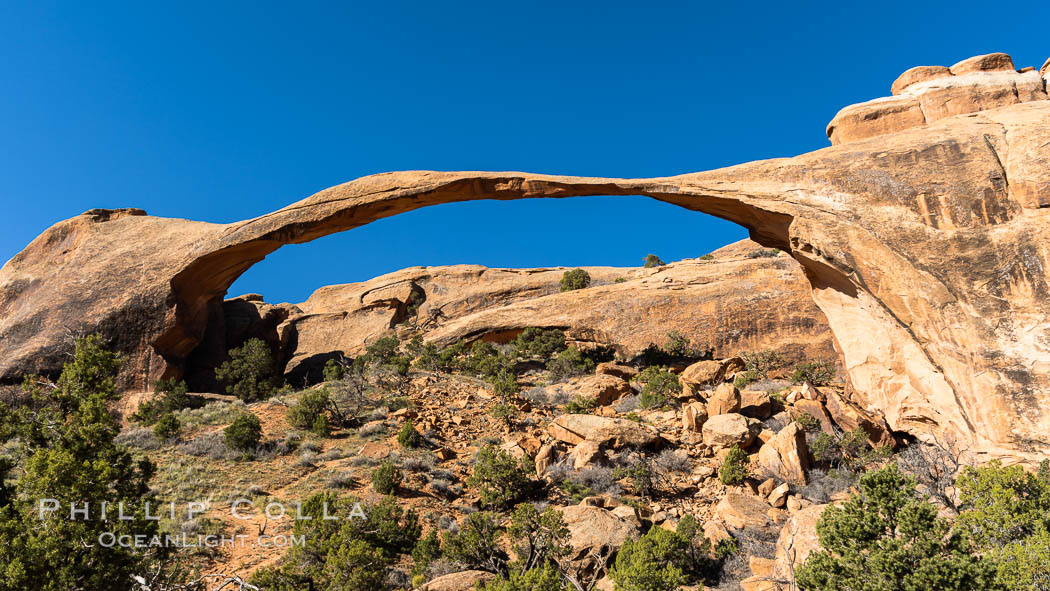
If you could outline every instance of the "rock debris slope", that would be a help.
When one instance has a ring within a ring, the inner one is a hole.
[[[220,312],[226,288],[245,270],[282,245],[304,242],[427,205],[470,200],[601,195],[642,195],[727,219],[748,228],[754,241],[786,251],[802,264],[816,303],[827,316],[858,402],[883,411],[892,428],[923,436],[956,437],[981,453],[1021,458],[1050,451],[1050,306],[1046,278],[1050,225],[1050,103],[1046,100],[1044,67],[1042,90],[1031,71],[1016,73],[1033,85],[1021,101],[1021,82],[1011,81],[1018,100],[989,101],[973,99],[969,108],[932,113],[923,105],[923,119],[835,139],[835,146],[792,158],[760,161],[712,171],[653,179],[587,178],[500,172],[399,172],[368,176],[327,190],[260,218],[224,225],[152,218],[132,210],[91,212],[53,226],[0,270],[0,375],[8,379],[26,370],[56,368],[68,332],[101,328],[134,357],[138,379],[176,374],[205,334],[209,317]],[[1002,58],[983,56],[951,75],[1013,78]],[[902,94],[918,84],[942,83],[943,77],[903,86]],[[830,132],[847,129],[840,113]],[[974,82],[972,95],[987,87]],[[944,92],[971,92],[953,86]]]

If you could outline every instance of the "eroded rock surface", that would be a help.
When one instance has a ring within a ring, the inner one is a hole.
[[[8,381],[31,369],[55,371],[70,333],[100,330],[130,356],[135,380],[177,375],[206,333],[208,321],[230,285],[243,272],[283,244],[300,243],[427,205],[469,200],[598,195],[643,195],[739,223],[762,245],[783,249],[803,265],[815,301],[828,318],[859,406],[883,411],[890,428],[924,437],[951,437],[981,455],[1031,459],[1050,450],[1050,305],[1046,275],[1050,252],[1050,105],[1039,73],[999,70],[995,59],[962,63],[962,73],[910,84],[900,96],[930,84],[919,99],[924,125],[887,125],[883,133],[792,158],[761,161],[705,172],[653,179],[612,179],[483,172],[403,172],[374,175],[331,188],[281,210],[250,220],[227,225],[153,218],[136,211],[94,211],[54,225],[0,270],[0,375]],[[1003,77],[1002,89],[995,85],[961,80],[969,76]],[[976,107],[956,111],[954,104],[968,102]]]

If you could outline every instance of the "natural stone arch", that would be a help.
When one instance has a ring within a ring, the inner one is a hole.
[[[464,200],[597,195],[645,195],[746,226],[756,242],[785,250],[801,263],[834,333],[859,403],[883,411],[892,427],[922,436],[949,435],[985,454],[1029,458],[1049,452],[1050,414],[1043,410],[1050,385],[1050,307],[1045,271],[1050,262],[1050,198],[1050,101],[1040,100],[946,119],[790,158],[761,161],[708,172],[653,179],[603,179],[507,173],[404,172],[375,175],[332,188],[269,215],[228,225],[153,218],[135,210],[92,211],[52,227],[0,270],[0,376],[8,379],[32,369],[52,369],[61,361],[61,344],[68,329],[106,331],[132,359],[132,380],[142,384],[164,373],[172,374],[202,336],[211,309],[239,274],[283,244],[299,243],[423,206]]]

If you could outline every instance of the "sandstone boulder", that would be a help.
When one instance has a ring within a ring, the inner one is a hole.
[[[771,439],[760,448],[758,456],[759,464],[775,476],[792,484],[802,486],[806,484],[806,473],[809,469],[808,458],[809,454],[805,434],[797,423],[792,423],[782,429]]]
[[[560,415],[548,427],[549,434],[557,440],[574,445],[587,441],[600,444],[607,444],[614,448],[627,446],[636,448],[653,446],[660,441],[659,436],[647,427],[626,419],[614,418],[583,414]]]
[[[593,400],[600,406],[608,405],[617,400],[633,393],[630,384],[622,378],[604,374],[584,377],[574,384],[572,388],[576,395],[587,400]]]
[[[628,381],[638,374],[638,370],[631,366],[611,361],[597,364],[596,374],[603,375],[608,375],[619,378],[623,380]]]
[[[708,417],[705,404],[701,402],[693,402],[684,406],[682,412],[682,421],[683,429],[687,431],[697,432],[701,432],[702,428]]]
[[[569,532],[568,545],[571,549],[569,559],[578,564],[587,563],[589,554],[593,551],[618,550],[628,538],[636,538],[640,532],[632,522],[622,519],[606,509],[585,505],[575,505],[561,509],[564,521]]]
[[[705,389],[715,388],[725,380],[727,373],[727,369],[742,365],[738,357],[720,360],[702,360],[687,367],[679,376],[682,383],[685,394],[695,396]]]
[[[718,386],[708,399],[706,404],[707,412],[711,416],[733,413],[739,413],[741,406],[741,397],[740,393],[734,385],[730,383],[723,383]]]
[[[593,441],[584,440],[577,444],[568,454],[573,463],[574,470],[581,470],[588,467],[603,464],[606,459],[599,444]]]
[[[819,548],[819,540],[816,533],[816,524],[827,505],[813,505],[797,511],[781,529],[776,546],[776,564],[773,575],[778,578],[790,581],[794,580],[794,569],[803,563],[812,551]]]
[[[827,396],[826,408],[834,421],[843,431],[853,431],[859,428],[865,431],[872,446],[884,446],[896,447],[897,443],[884,419],[876,414],[864,410],[855,404],[847,400],[836,392],[828,391]]]
[[[739,412],[745,416],[761,420],[765,420],[771,416],[772,402],[768,393],[764,391],[744,390],[740,392],[740,408]]]
[[[801,399],[795,402],[792,408],[798,413],[804,413],[816,419],[820,426],[821,431],[828,434],[834,434],[834,425],[823,404],[817,401]]]
[[[752,529],[768,532],[774,529],[775,525],[768,516],[769,506],[766,501],[752,494],[730,491],[719,501],[714,510],[714,516],[731,531],[740,531],[746,529]]]
[[[755,439],[761,428],[761,422],[733,413],[735,414],[724,414],[711,417],[703,424],[702,431],[704,444],[715,449],[725,449],[737,445],[743,448],[748,447]]]
[[[472,591],[478,583],[485,582],[495,578],[495,575],[486,571],[474,570],[469,570],[449,574],[437,577],[423,585],[421,589],[424,591]]]

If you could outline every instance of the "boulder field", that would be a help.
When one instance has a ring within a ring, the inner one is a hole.
[[[479,199],[559,198],[592,195],[642,195],[726,219],[748,228],[752,240],[768,248],[779,248],[800,263],[816,306],[826,315],[858,405],[883,412],[891,428],[921,437],[953,437],[983,456],[1025,460],[1050,453],[1050,307],[1045,270],[1050,262],[1050,110],[1046,92],[1047,70],[1015,69],[1004,53],[968,59],[949,68],[915,71],[895,84],[896,97],[856,108],[873,109],[858,116],[842,111],[828,128],[834,146],[792,158],[759,161],[711,171],[651,179],[585,178],[509,172],[398,172],[373,175],[335,186],[277,211],[235,224],[218,224],[152,217],[139,210],[94,210],[52,226],[0,269],[0,377],[9,382],[24,372],[58,368],[70,334],[100,330],[129,356],[131,382],[181,374],[188,358],[205,338],[210,321],[221,316],[226,290],[241,273],[284,244],[300,243],[428,205]]]

